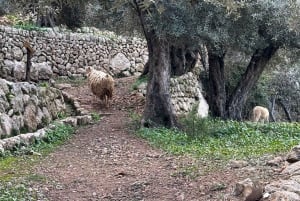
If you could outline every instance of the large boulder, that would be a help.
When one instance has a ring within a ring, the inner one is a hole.
[[[126,56],[122,53],[118,53],[112,57],[110,61],[110,65],[115,75],[116,74],[121,74],[121,73],[130,69],[130,62]]]

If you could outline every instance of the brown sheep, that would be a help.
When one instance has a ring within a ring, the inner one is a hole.
[[[267,122],[269,122],[269,112],[267,108],[260,106],[256,106],[253,108],[252,115],[252,120],[253,122],[257,122],[261,120],[264,124],[265,120]]]
[[[114,81],[113,77],[109,75],[104,72],[96,70],[90,67],[87,67],[86,70],[87,80],[88,78],[88,83],[93,94],[99,98],[100,98],[101,101],[104,101],[106,107],[110,106],[109,105],[109,100],[111,100],[113,95],[114,89]]]

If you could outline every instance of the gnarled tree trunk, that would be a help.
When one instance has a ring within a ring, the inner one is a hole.
[[[170,60],[170,47],[167,41],[162,39],[158,39],[154,33],[151,37],[151,45],[153,50],[153,54],[149,59],[149,79],[147,87],[146,102],[142,123],[144,126],[148,127],[159,126],[174,127],[178,126],[171,101],[170,90],[169,92],[170,84],[171,63]]]
[[[170,48],[171,69],[171,76],[180,76],[186,73],[191,71],[195,66],[198,59],[198,50],[190,50],[189,48],[185,47],[178,47],[171,45]],[[147,62],[144,67],[144,69],[141,76],[147,75],[149,72],[149,62]],[[149,57],[150,58],[152,54],[153,51],[150,47],[150,51],[148,47]]]
[[[251,59],[249,64],[248,64],[246,72],[243,74],[228,103],[227,114],[228,118],[236,120],[241,120],[242,116],[243,108],[245,104],[251,89],[252,89],[259,79],[267,64],[272,57],[276,52],[278,49],[278,47],[271,44],[269,46],[263,49],[256,50]]]
[[[191,50],[187,47],[184,46],[182,47],[171,46],[170,56],[171,58],[171,75],[179,76],[191,71],[194,68],[198,58],[198,50]]]
[[[288,108],[282,99],[278,99],[279,104],[280,104],[284,111],[289,122],[292,122],[293,120],[291,116],[289,108]]]
[[[226,110],[225,112],[226,100],[225,80],[224,73],[224,56],[226,55],[217,55],[213,53],[210,51],[208,51],[209,65],[209,86],[208,99],[210,110],[213,116],[224,118],[225,118]]]

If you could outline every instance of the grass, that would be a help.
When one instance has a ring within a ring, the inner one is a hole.
[[[21,23],[14,25],[14,28],[21,29],[29,31],[36,31],[41,32],[45,31],[45,29],[37,26],[33,24],[29,23]]]
[[[148,140],[151,144],[164,150],[172,154],[179,155],[190,155],[198,158],[210,160],[221,160],[226,161],[232,159],[244,159],[262,156],[266,154],[271,154],[287,152],[294,146],[299,144],[300,138],[300,123],[281,123],[259,124],[248,122],[227,121],[207,119],[203,119],[201,120],[194,120],[194,123],[189,122],[187,131],[182,131],[163,128],[142,128],[138,131],[138,135]],[[191,125],[194,124],[194,130]]]
[[[32,146],[17,150],[13,152],[6,152],[0,159],[0,201],[13,201],[17,200],[19,201],[40,200],[41,194],[35,190],[30,187],[33,182],[43,182],[47,180],[44,176],[38,175],[31,170],[34,164],[35,164],[44,156],[50,153],[57,147],[65,142],[70,138],[72,133],[74,133],[74,128],[68,125],[58,124],[54,129],[47,132],[47,139],[38,141]],[[36,153],[38,154],[31,154]]]
[[[134,82],[131,88],[133,89],[131,90],[137,90],[139,86],[143,83],[149,82],[148,81],[148,77],[146,76],[142,76],[138,78],[135,82],[135,84]]]
[[[33,151],[43,154],[47,154],[54,150],[57,147],[65,142],[70,138],[72,133],[74,133],[74,129],[72,126],[68,125],[59,124],[54,128],[56,129],[48,131],[47,136],[47,137],[45,140],[39,141],[31,148]]]

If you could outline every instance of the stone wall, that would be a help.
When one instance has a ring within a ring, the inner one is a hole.
[[[171,98],[173,106],[177,115],[183,114],[187,114],[193,110],[197,110],[195,112],[198,116],[199,117],[203,118],[208,116],[208,111],[209,107],[207,103],[202,94],[202,87],[200,82],[199,81],[198,73],[194,72],[190,72],[186,74],[178,77],[172,78],[171,79],[170,87],[171,91]]]
[[[60,90],[51,87],[45,86],[38,86],[35,84],[31,84],[27,82],[19,82],[15,83],[0,78],[0,139],[6,138],[28,132],[36,131],[37,129],[42,128],[50,123],[52,120],[57,118],[59,114],[65,112],[65,106],[63,97]]]
[[[143,70],[144,65],[148,58],[148,54],[146,44],[143,40],[136,38],[128,39],[112,35],[104,37],[95,32],[91,33],[85,33],[55,32],[51,29],[47,29],[39,32],[35,31],[29,31],[2,26],[0,26],[0,77],[10,80],[19,81],[25,79],[25,74],[26,50],[23,46],[23,41],[28,40],[35,51],[32,58],[31,79],[35,81],[42,80],[47,80],[54,76],[80,76],[85,75],[85,66],[91,66],[97,69],[106,71],[115,76],[129,76],[138,74]],[[186,114],[194,108],[198,111],[199,117],[204,117],[208,115],[208,105],[201,93],[202,88],[198,80],[200,64],[198,67],[197,72],[189,73],[185,75],[171,79],[171,84],[172,102],[177,114]],[[198,104],[198,108],[194,107]]]
[[[92,66],[99,70],[108,71],[115,76],[128,76],[137,74],[142,71],[145,63],[147,61],[148,55],[146,43],[142,40],[137,38],[128,39],[115,36],[105,37],[90,33],[86,33],[56,32],[52,29],[45,29],[42,31],[30,31],[3,26],[0,25],[0,77],[10,80],[16,80],[21,81],[25,79],[25,68],[27,59],[25,46],[23,48],[23,43],[26,39],[35,51],[31,60],[32,64],[31,76],[32,80],[46,80],[56,75],[63,76],[80,76],[84,74],[86,66]]]

